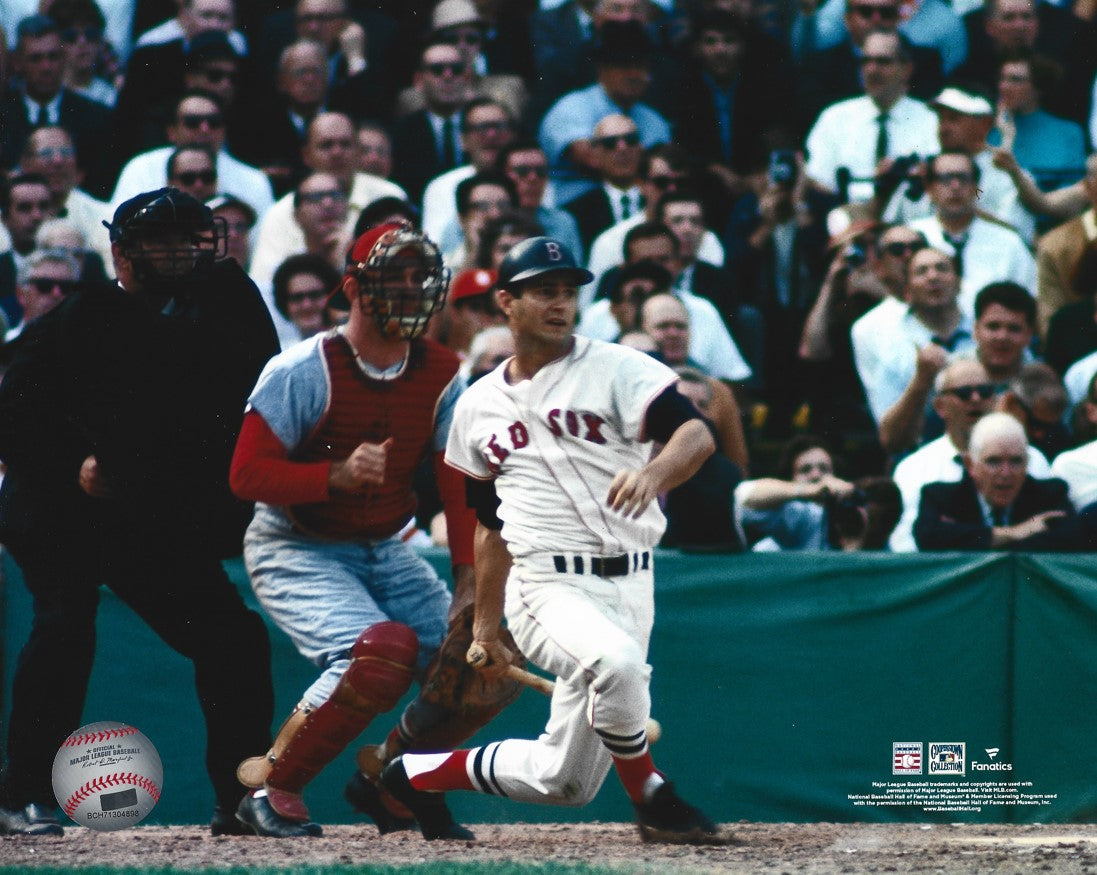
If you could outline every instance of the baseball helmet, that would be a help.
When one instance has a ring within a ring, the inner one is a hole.
[[[132,261],[137,278],[142,281],[171,284],[189,278],[225,254],[226,237],[224,218],[215,218],[209,208],[192,196],[171,187],[140,194],[124,202],[117,208],[112,222],[103,222],[109,232],[111,242],[119,245],[125,257]]]
[[[506,288],[545,274],[563,272],[578,285],[585,285],[595,278],[591,272],[579,266],[570,250],[557,239],[538,235],[520,242],[511,248],[499,266],[497,285],[501,288]]]
[[[381,333],[387,337],[411,340],[420,336],[425,330],[430,319],[444,304],[449,284],[449,271],[443,266],[440,250],[429,238],[409,225],[393,222],[372,228],[361,235],[350,250],[346,273],[359,281],[362,296],[371,300],[372,316]]]

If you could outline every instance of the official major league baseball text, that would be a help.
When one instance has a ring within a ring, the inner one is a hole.
[[[76,823],[103,831],[112,831],[136,825],[150,813],[160,797],[163,783],[163,767],[157,751],[149,739],[135,727],[115,722],[98,722],[86,725],[69,735],[58,751],[54,761],[52,776],[54,791],[59,805]]]

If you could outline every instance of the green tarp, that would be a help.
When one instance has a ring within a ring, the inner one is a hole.
[[[665,730],[653,756],[686,796],[721,821],[1069,822],[1097,820],[1097,769],[1090,746],[1097,732],[1097,556],[1018,556],[991,554],[864,555],[818,554],[721,555],[660,552],[657,559],[657,614],[652,646],[654,714]],[[149,822],[184,823],[207,820],[213,801],[202,767],[203,731],[188,663],[172,652],[108,592],[100,608],[98,652],[84,722],[115,720],[137,725],[156,745],[165,764],[164,794]],[[459,793],[451,797],[456,815],[467,821],[630,820],[632,811],[612,775],[595,801],[579,812]],[[3,610],[5,691],[30,620],[30,601],[9,558]],[[353,767],[352,749],[309,786],[305,797],[320,822],[354,821],[340,792]],[[272,628],[279,721],[314,677],[314,669],[297,655],[284,635]],[[528,691],[474,741],[537,735],[547,715],[547,699]],[[378,742],[393,723],[381,717],[363,734],[362,741]],[[251,601],[241,564],[228,563],[230,574]],[[439,551],[430,557],[442,571],[449,558]]]

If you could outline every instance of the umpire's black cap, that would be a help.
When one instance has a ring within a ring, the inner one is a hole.
[[[564,272],[578,285],[584,285],[595,279],[591,272],[579,266],[570,250],[562,243],[554,238],[538,236],[520,242],[511,248],[500,264],[497,283],[499,288],[506,288],[544,274]]]

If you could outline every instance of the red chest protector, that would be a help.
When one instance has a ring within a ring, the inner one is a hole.
[[[435,418],[440,396],[456,374],[460,362],[455,353],[427,338],[413,341],[405,371],[396,379],[385,381],[373,379],[361,371],[351,346],[340,333],[332,333],[320,343],[330,389],[327,408],[309,438],[292,454],[295,461],[310,462],[346,459],[361,442],[380,443],[391,436],[395,439],[388,452],[385,482],[358,494],[334,493],[323,503],[295,505],[287,510],[297,526],[312,535],[333,540],[380,539],[396,534],[414,512],[417,503],[413,488],[413,475],[418,464],[431,452]]]

